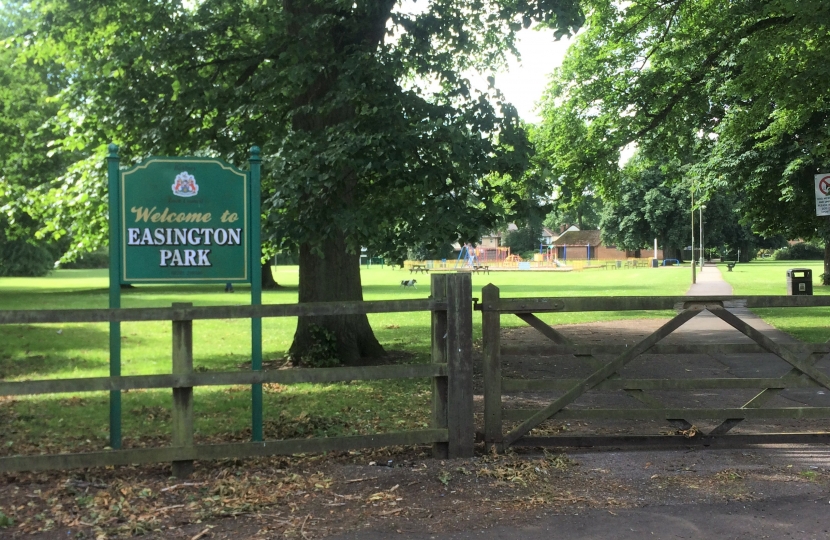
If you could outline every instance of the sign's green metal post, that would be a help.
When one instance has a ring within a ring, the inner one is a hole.
[[[119,256],[121,252],[120,239],[120,219],[119,165],[118,146],[111,143],[108,147],[107,162],[108,166],[109,228],[109,304],[110,310],[120,308],[120,271]],[[111,390],[110,395],[109,426],[110,430],[110,447],[114,449],[121,449],[121,390]],[[109,337],[110,363],[110,377],[121,376],[121,333],[120,322],[110,322]]]
[[[261,181],[260,174],[261,160],[259,147],[255,146],[250,149],[249,165],[250,207],[250,257],[251,305],[261,305],[261,262],[260,225],[261,207],[260,203],[261,191]],[[252,440],[258,442],[263,440],[263,403],[262,384],[252,384]],[[256,317],[251,319],[252,353],[252,371],[262,371],[262,319]]]

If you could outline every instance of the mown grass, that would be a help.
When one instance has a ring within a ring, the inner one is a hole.
[[[813,288],[813,295],[830,295],[830,287],[820,285],[823,271],[823,261],[775,261],[759,260],[749,263],[736,265],[732,272],[728,272],[725,264],[720,266],[724,278],[733,288],[734,295],[785,295],[787,291],[787,269],[804,268],[812,270]],[[830,319],[830,308],[783,308],[781,309],[759,309],[753,310],[767,322],[779,329],[786,332],[803,341],[818,343],[830,340],[830,328],[827,323]]]
[[[265,386],[266,436],[273,438],[372,433],[424,427],[428,418],[429,382],[425,380],[375,381],[315,385]],[[108,326],[104,324],[0,325],[0,380],[21,380],[101,376],[108,375]],[[48,450],[105,447],[107,440],[107,396],[103,393],[71,395],[38,396],[0,400],[0,422],[9,426],[1,451],[5,454]],[[593,270],[581,272],[495,272],[473,276],[474,297],[488,282],[498,285],[503,297],[562,296],[682,295],[688,287],[688,273],[676,268]],[[107,308],[108,301],[106,270],[65,271],[38,279],[0,278],[0,309]],[[238,370],[249,366],[250,324],[247,320],[194,321],[194,365],[197,370]],[[245,438],[249,432],[250,396],[245,387],[195,389],[196,436],[204,440]],[[169,322],[123,323],[122,328],[122,371],[123,375],[170,373],[171,338]],[[125,445],[169,441],[170,390],[125,392],[123,399]],[[371,314],[370,321],[379,340],[388,351],[402,351],[406,362],[428,362],[430,313]],[[175,302],[191,302],[195,305],[221,305],[249,303],[248,288],[239,286],[234,294],[224,294],[222,286],[182,285],[178,286],[140,286],[122,293],[122,307],[159,307]],[[424,298],[430,295],[429,277],[388,268],[373,267],[362,271],[365,300]],[[293,317],[263,320],[263,348],[266,365],[280,364],[290,344],[296,322]],[[552,325],[612,319],[668,316],[666,312],[592,312],[543,316]],[[284,288],[263,293],[264,304],[297,302],[298,267],[277,267],[275,277]],[[399,287],[401,279],[420,278],[416,290]],[[504,326],[524,325],[514,317],[502,317]],[[480,317],[476,312],[474,335],[480,337]]]

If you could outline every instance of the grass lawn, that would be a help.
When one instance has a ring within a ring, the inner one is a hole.
[[[806,268],[812,270],[814,295],[830,295],[830,287],[821,285],[820,275],[824,272],[822,261],[776,261],[759,260],[749,263],[736,265],[732,272],[728,272],[725,264],[720,266],[724,278],[733,288],[734,295],[786,295],[786,271],[792,268]],[[804,341],[818,343],[830,340],[830,329],[827,324],[830,319],[830,308],[815,308],[761,309],[753,310],[768,323]]]
[[[427,423],[430,395],[428,380],[265,386],[266,437],[276,438],[380,432],[424,427]],[[108,374],[108,324],[81,324],[0,326],[0,379],[11,380],[100,376]],[[10,426],[0,452],[7,454],[78,448],[99,448],[107,444],[107,395],[100,393],[0,399],[0,422]],[[496,272],[472,276],[474,295],[480,297],[480,288],[491,282],[499,286],[503,297],[562,296],[683,295],[688,287],[688,272],[681,268],[571,271],[567,272]],[[44,278],[0,278],[0,309],[106,308],[108,299],[106,270],[62,270]],[[203,440],[245,438],[249,429],[250,397],[246,387],[195,389],[197,438]],[[247,320],[194,321],[194,367],[200,370],[236,370],[245,367],[250,349],[250,326]],[[171,327],[169,322],[123,323],[123,375],[170,373]],[[123,399],[125,447],[151,440],[170,440],[170,390],[128,391]],[[235,294],[226,294],[220,285],[140,286],[121,295],[123,307],[159,307],[175,302],[192,302],[196,305],[220,305],[248,303],[248,289],[240,286]],[[425,313],[370,314],[370,322],[385,349],[406,351],[411,362],[428,362],[430,314]],[[425,275],[414,290],[400,287],[400,280],[415,277],[401,270],[375,267],[362,270],[365,300],[424,298],[430,295],[429,280]],[[296,321],[292,318],[272,318],[263,320],[264,361],[280,361],[290,345]],[[298,267],[280,266],[274,276],[285,289],[263,292],[263,303],[293,303],[297,301]],[[553,314],[542,317],[552,324],[669,315],[665,312],[596,312],[580,314]],[[503,326],[517,326],[525,324],[514,317],[503,317]],[[480,338],[480,316],[476,313],[474,333]]]

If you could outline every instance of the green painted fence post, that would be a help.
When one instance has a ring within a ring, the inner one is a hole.
[[[107,157],[108,173],[109,261],[109,309],[120,309],[120,247],[120,209],[119,168],[120,160],[118,155],[119,147],[114,144],[109,144]],[[112,390],[110,394],[109,427],[110,433],[110,447],[114,449],[121,449],[121,390]],[[109,322],[110,377],[121,376],[121,334],[120,322]]]
[[[250,189],[250,229],[251,249],[250,253],[251,305],[261,305],[261,242],[260,238],[261,206],[260,202],[261,192],[261,181],[260,174],[261,160],[259,147],[253,146],[250,151],[249,165]],[[262,384],[253,384],[251,389],[252,395],[252,441],[258,442],[263,440],[263,403]],[[252,371],[262,371],[262,318],[251,318],[252,352]]]

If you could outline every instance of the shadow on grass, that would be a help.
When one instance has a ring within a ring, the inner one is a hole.
[[[108,348],[108,330],[104,327],[95,327],[88,325],[80,327],[74,326],[66,329],[44,326],[0,326],[0,379],[25,376],[33,374],[45,375],[61,372],[103,367],[107,361],[98,361],[82,358],[84,352],[93,349],[104,350]]]

